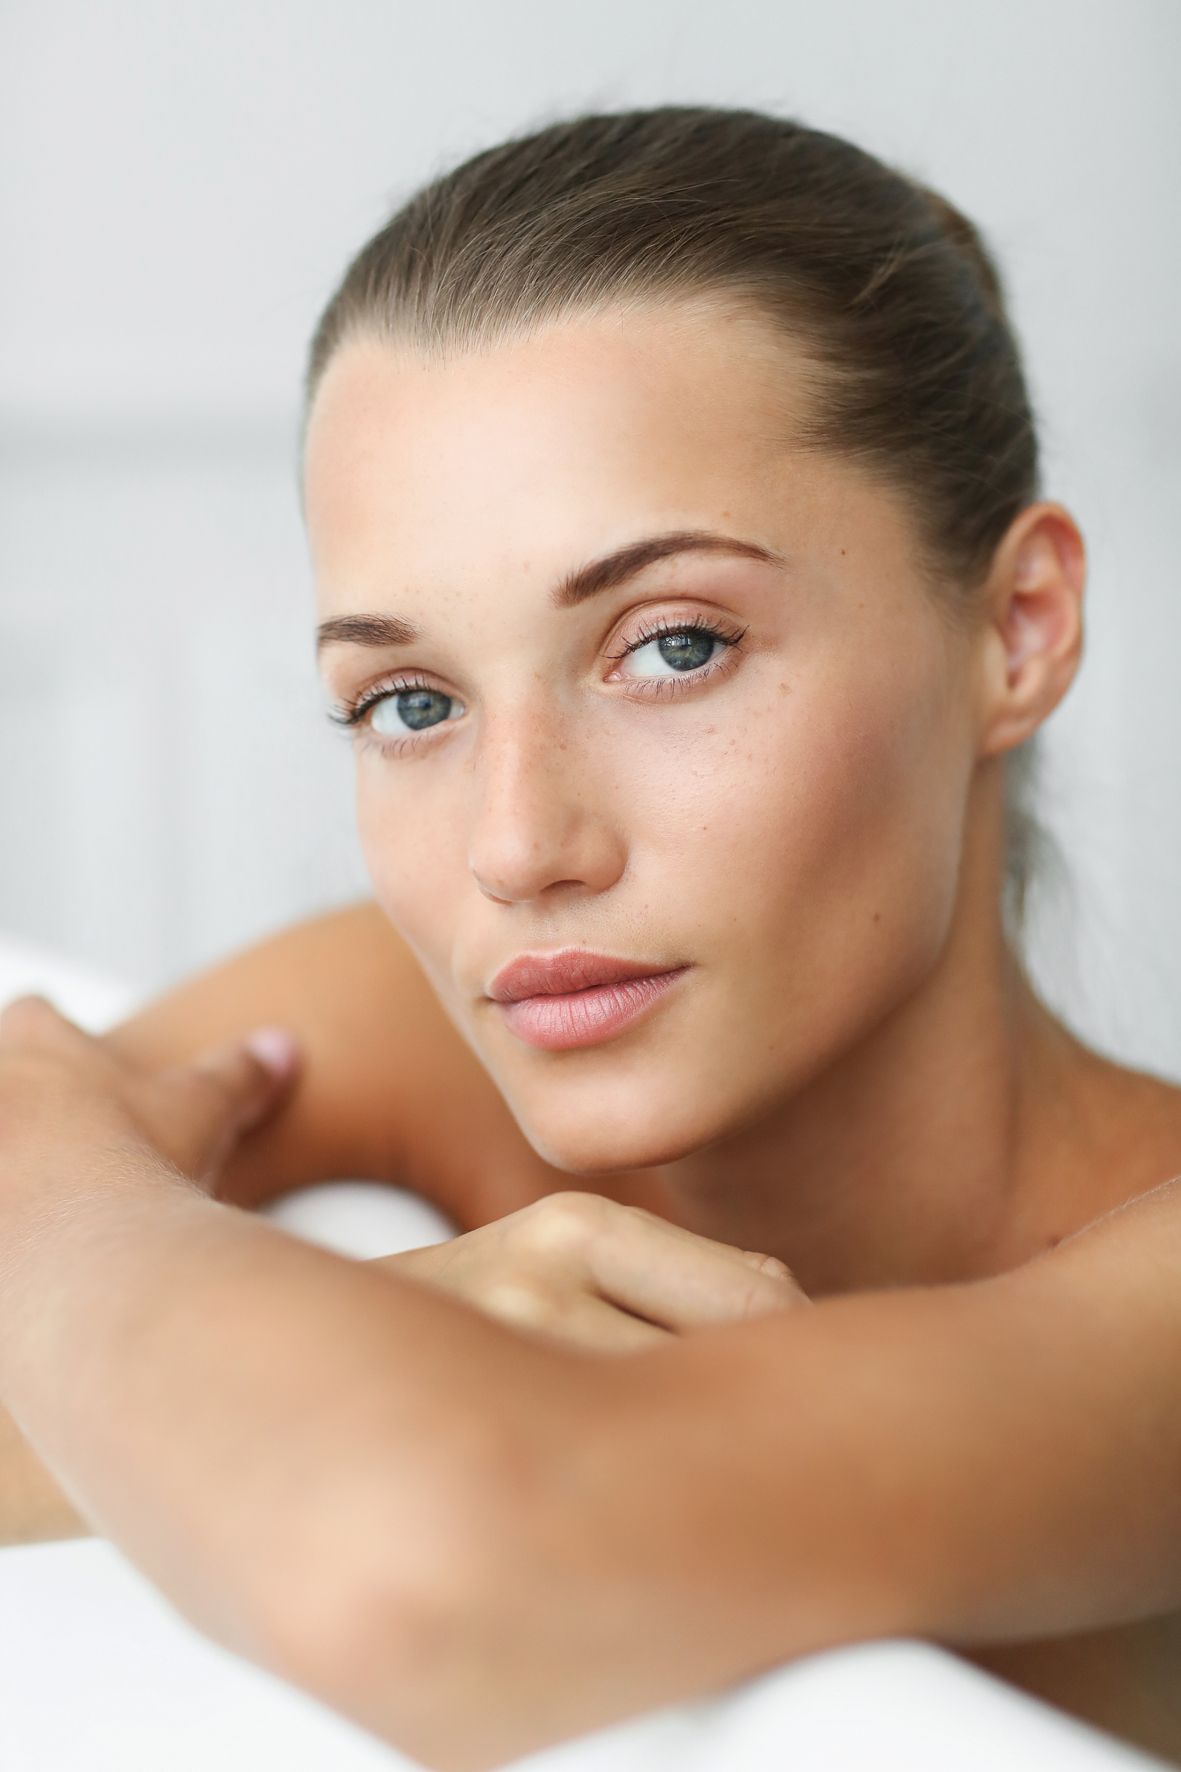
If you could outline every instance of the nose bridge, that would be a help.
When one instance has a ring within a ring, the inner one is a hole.
[[[556,885],[601,892],[622,873],[623,845],[593,787],[591,757],[573,711],[563,706],[560,697],[521,696],[513,703],[485,713],[473,761],[473,799],[469,840],[469,867],[486,896],[512,902],[535,899]]]

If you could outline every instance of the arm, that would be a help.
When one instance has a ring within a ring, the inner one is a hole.
[[[972,1285],[848,1298],[667,1342],[623,1361],[598,1360],[512,1332],[430,1289],[296,1244],[268,1225],[205,1199],[160,1162],[132,1120],[48,1039],[26,1051],[0,1091],[8,1161],[0,1203],[0,1393],[78,1501],[202,1627],[437,1766],[475,1767],[628,1713],[716,1688],[797,1654],[864,1636],[916,1633],[959,1643],[1049,1633],[1159,1609],[1181,1598],[1181,1196],[1163,1189],[1022,1271]]]
[[[497,1317],[566,1343],[603,1351],[627,1351],[673,1332],[806,1302],[780,1262],[713,1243],[638,1210],[594,1195],[556,1193],[443,1245],[383,1259],[372,1266],[423,1279]],[[218,1123],[250,1136],[250,1121],[271,1120],[289,1101],[295,1079],[289,1070],[269,1084],[254,1067],[243,1071],[236,1042],[201,1057],[198,1068],[209,1082],[210,1069],[221,1071],[222,1092],[206,1102],[215,1118],[194,1127],[192,1109],[173,1094],[167,1112],[151,1114],[152,1135],[184,1172],[202,1169],[211,1189],[228,1140],[215,1130]],[[6,1411],[0,1408],[0,1544],[29,1543],[84,1534],[90,1530]],[[139,1087],[151,1091],[158,1080],[139,1072]]]

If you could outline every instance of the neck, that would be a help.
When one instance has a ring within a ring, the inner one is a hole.
[[[1038,1003],[1004,938],[999,907],[1000,823],[998,804],[979,841],[968,845],[958,905],[944,950],[932,973],[859,1044],[756,1126],[664,1169],[662,1180],[679,1221],[706,1235],[781,1256],[810,1294],[886,1285],[933,1283],[994,1272],[1028,1258],[1076,1227],[1064,1210],[1060,1177],[1070,1157],[1061,1133],[1073,1117],[1062,1108],[1091,1060]]]

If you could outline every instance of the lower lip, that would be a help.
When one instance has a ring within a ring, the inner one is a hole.
[[[560,995],[539,995],[499,1005],[511,1032],[526,1043],[545,1050],[563,1050],[599,1044],[613,1038],[646,1014],[684,973],[682,969]]]

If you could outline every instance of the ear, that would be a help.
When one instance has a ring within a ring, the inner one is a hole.
[[[981,755],[990,756],[1012,749],[1033,733],[1060,702],[1075,677],[1081,657],[1083,636],[1082,601],[1085,582],[1085,549],[1078,527],[1063,506],[1042,502],[1022,510],[999,546],[985,587],[986,616],[984,633]]]

